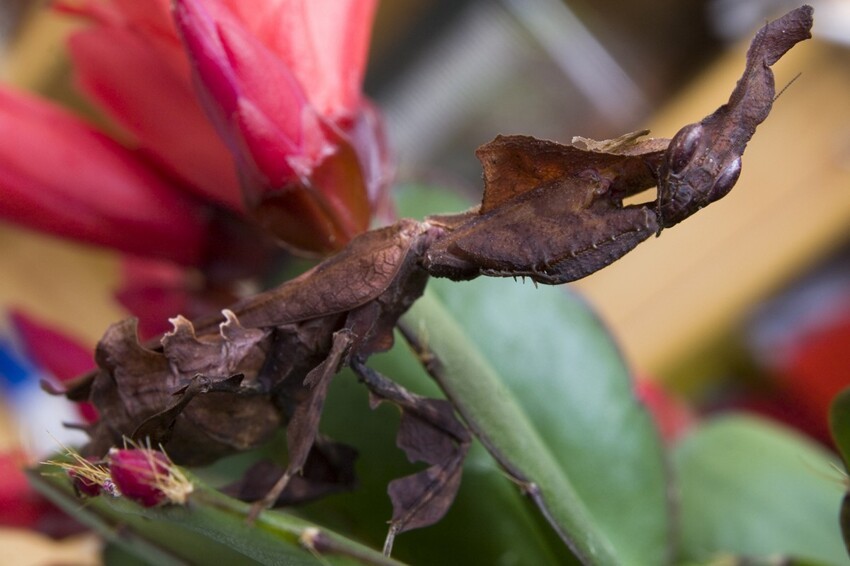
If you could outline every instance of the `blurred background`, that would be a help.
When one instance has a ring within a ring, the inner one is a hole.
[[[637,375],[658,380],[705,410],[745,407],[794,424],[826,443],[825,411],[832,394],[850,383],[850,1],[822,0],[815,5],[815,39],[794,49],[775,68],[778,90],[801,75],[781,96],[746,151],[742,177],[729,197],[639,248],[614,265],[574,285],[599,312],[613,332]],[[744,67],[744,52],[755,30],[767,20],[799,5],[782,0],[636,0],[626,3],[609,0],[391,0],[379,7],[365,89],[385,113],[396,161],[398,183],[449,187],[474,202],[482,189],[474,149],[499,133],[519,133],[566,142],[576,135],[606,140],[648,126],[657,137],[670,137],[684,124],[698,121],[726,101]],[[107,252],[59,240],[0,223],[0,308],[21,308],[92,346],[108,324],[125,315],[108,294],[117,279],[116,259]],[[74,90],[62,39],[73,24],[42,9],[40,2],[0,0],[1,80],[80,108],[83,103]],[[4,312],[0,312],[0,360],[7,400],[15,397],[17,376],[36,371],[23,354]],[[15,444],[15,408],[4,411],[6,446]]]

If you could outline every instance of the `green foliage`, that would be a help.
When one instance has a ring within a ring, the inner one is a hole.
[[[838,515],[842,489],[832,458],[816,445],[789,430],[752,417],[732,416],[711,421],[696,430],[674,450],[675,471],[679,481],[682,555],[689,560],[705,560],[715,554],[730,553],[754,557],[780,554],[832,564],[847,564],[847,555],[842,545],[838,522]]]
[[[830,409],[829,422],[831,434],[838,450],[847,466],[850,461],[850,387],[839,393],[832,402]]]
[[[667,556],[670,521],[667,507],[665,471],[661,443],[649,417],[635,399],[626,369],[609,335],[581,301],[560,289],[523,286],[504,280],[483,280],[467,284],[438,286],[441,303],[431,295],[418,302],[404,320],[438,356],[446,368],[442,386],[477,435],[506,469],[538,489],[553,526],[568,539],[573,550],[589,562],[599,564],[661,564]]]
[[[393,557],[416,564],[525,563],[554,564],[572,562],[554,533],[541,521],[537,512],[481,446],[476,443],[467,459],[460,493],[445,518],[435,526],[401,535],[396,539]],[[356,447],[361,454],[357,466],[359,485],[356,491],[327,498],[301,509],[307,517],[379,548],[387,533],[387,522],[392,512],[387,490],[388,481],[412,472],[419,467],[408,463],[402,452],[394,445],[399,411],[385,404],[373,412],[369,411],[366,391],[348,370],[337,378],[327,402],[322,428],[326,434]],[[372,358],[370,364],[406,387],[421,394],[438,397],[441,393],[399,337],[397,347],[390,353]]]
[[[377,552],[287,513],[275,512],[263,514],[253,526],[246,523],[248,505],[220,494],[193,477],[195,489],[186,507],[171,505],[146,509],[127,499],[102,496],[89,499],[82,505],[74,493],[69,480],[50,465],[29,472],[31,482],[44,494],[83,523],[99,531],[107,540],[149,564],[163,565],[176,564],[210,564],[231,565],[256,564],[296,565],[317,564],[354,564],[359,563],[394,564]],[[310,549],[310,541],[315,539],[318,532],[331,551]]]
[[[844,462],[845,469],[844,476],[844,489],[848,490],[848,480],[847,471],[850,466],[850,432],[850,387],[840,392],[833,400],[830,408],[829,421],[832,437]],[[839,522],[845,546],[850,554],[850,493],[845,493],[841,505]]]

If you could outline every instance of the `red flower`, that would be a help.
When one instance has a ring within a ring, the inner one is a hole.
[[[142,318],[143,328],[155,332],[166,318],[160,310],[139,306],[148,296],[166,298],[169,317],[179,311],[190,317],[232,302],[247,280],[263,280],[276,252],[270,233],[291,248],[322,254],[338,250],[355,234],[368,228],[372,215],[386,209],[388,166],[381,119],[360,91],[376,1],[236,0],[196,0],[177,2],[172,13],[170,0],[58,0],[57,10],[84,19],[88,25],[72,35],[68,43],[79,87],[110,121],[108,133],[51,104],[0,85],[0,169],[0,217],[26,226],[129,253],[127,273],[145,274],[145,280],[133,276],[118,297]]]
[[[0,474],[4,481],[0,485],[0,526],[26,528],[36,528],[41,520],[52,511],[50,504],[30,488],[22,469],[27,465],[26,456],[17,450],[12,452],[0,452]]]
[[[850,294],[830,301],[827,313],[823,313],[818,321],[807,326],[801,324],[793,340],[776,360],[776,382],[777,395],[784,399],[785,410],[779,416],[794,418],[791,423],[826,444],[830,444],[828,420],[830,406],[836,395],[850,385]]]
[[[657,381],[645,378],[635,380],[634,384],[636,395],[645,406],[653,418],[663,440],[668,444],[672,444],[689,430],[696,422],[697,418],[694,412],[684,401],[673,396]]]
[[[178,313],[211,311],[210,306],[195,300],[192,291],[199,292],[200,285],[192,282],[191,274],[169,263],[139,258],[126,258],[121,265],[122,286],[114,295],[119,303],[133,313],[145,313],[140,318],[138,332],[143,339],[154,337],[172,329],[168,319]]]
[[[74,34],[68,42],[80,89],[126,131],[135,146],[168,174],[176,189],[186,189],[198,195],[237,210],[242,209],[236,174],[228,151],[207,119],[197,100],[191,83],[189,63],[171,20],[168,0],[86,0],[81,2],[66,1],[57,3],[58,10],[86,17],[92,25]]]
[[[192,199],[174,188],[134,153],[62,109],[10,89],[0,89],[0,139],[5,140],[0,147],[0,216],[48,232],[97,244],[110,246],[126,252],[150,255],[188,264],[199,262],[202,252],[205,221],[202,208]]]
[[[290,247],[314,253],[331,253],[368,226],[375,212],[386,207],[388,164],[381,119],[360,93],[375,0],[255,0],[189,0],[176,2],[172,13],[170,0],[57,0],[57,10],[84,19],[87,25],[68,40],[78,86],[109,122],[104,130],[46,101],[0,86],[0,218],[57,235],[111,248],[129,254],[125,263],[128,282],[118,298],[137,312],[152,333],[157,328],[149,322],[180,312],[192,317],[211,305],[232,303],[237,286],[261,279],[272,266],[264,227]],[[35,357],[60,377],[89,369],[90,358],[77,345],[45,327],[17,315],[16,324]],[[169,483],[174,475],[158,455],[138,459],[148,451],[132,450],[111,455],[111,470],[124,495],[135,494],[132,482],[150,473],[169,501],[179,501],[186,487]],[[148,503],[159,502],[158,485],[143,487],[137,497]]]
[[[251,213],[287,245],[310,252],[329,253],[342,247],[353,235],[367,228],[373,211],[381,207],[385,197],[387,163],[380,121],[360,91],[375,1],[349,0],[332,3],[295,0],[250,2],[198,0],[176,2],[175,15],[184,43],[178,35],[167,0],[67,0],[58,3],[58,10],[86,18],[90,25],[72,36],[69,45],[80,88],[114,121],[120,134],[113,139],[65,111],[6,88],[0,89],[0,130],[6,143],[0,144],[0,217],[57,234],[129,252],[204,267],[217,257],[217,221],[228,214],[245,224],[245,200]]]
[[[12,311],[11,321],[29,358],[40,368],[47,371],[60,382],[64,382],[90,370],[94,365],[92,350],[75,341],[68,338],[56,330],[30,317],[25,312]],[[89,403],[75,404],[84,420],[89,423],[97,421],[97,410]]]
[[[43,496],[31,488],[23,469],[32,464],[21,450],[9,450],[0,453],[0,478],[4,479],[0,485],[0,527],[36,530],[49,536],[58,538],[81,532],[84,528]]]
[[[259,10],[244,3],[195,0],[175,0],[175,20],[191,58],[193,71],[206,111],[237,160],[246,201],[252,214],[282,241],[297,248],[324,254],[338,249],[358,233],[367,229],[373,208],[382,197],[385,182],[380,167],[373,167],[376,157],[383,162],[384,153],[379,121],[359,93],[374,2],[337,2],[298,0],[273,3]]]

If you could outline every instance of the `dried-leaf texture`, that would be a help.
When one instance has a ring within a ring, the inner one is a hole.
[[[393,403],[403,412],[396,443],[412,460],[426,463],[423,470],[392,482],[388,490],[394,507],[389,543],[395,534],[434,523],[446,513],[457,491],[471,436],[448,402],[415,396],[365,366],[370,355],[390,349],[397,320],[423,292],[430,275],[462,280],[481,276],[528,277],[539,283],[557,284],[578,279],[613,262],[648,237],[676,223],[729,192],[740,173],[741,156],[755,129],[770,112],[775,94],[771,66],[796,43],[809,37],[813,11],[807,5],[763,27],[747,53],[747,66],[728,103],[698,123],[685,126],[672,140],[648,139],[644,130],[601,142],[576,137],[570,145],[523,136],[500,136],[478,149],[486,183],[481,206],[461,214],[431,217],[422,222],[407,220],[357,236],[344,250],[292,281],[234,304],[221,315],[193,322],[179,316],[171,320],[174,328],[157,342],[141,345],[133,318],[110,326],[96,349],[97,370],[71,383],[64,394],[76,401],[91,400],[100,411],[100,421],[91,426],[87,455],[102,456],[126,438],[163,445],[177,464],[200,464],[263,444],[280,426],[287,426],[289,462],[260,501],[259,509],[276,502],[295,502],[352,486],[353,453],[319,435],[319,423],[330,383],[341,367],[351,366],[368,387],[375,401]],[[656,202],[624,206],[623,199],[658,185]],[[256,497],[247,480],[232,489],[244,496]]]
[[[728,102],[698,123],[685,126],[672,139],[659,173],[658,207],[659,223],[664,227],[673,226],[705,206],[728,194],[736,182],[741,170],[741,158],[758,125],[766,119],[773,105],[775,94],[774,77],[770,67],[797,43],[811,37],[810,29],[813,23],[813,9],[809,6],[803,6],[762,27],[753,40],[747,53],[745,70],[732,93]]]

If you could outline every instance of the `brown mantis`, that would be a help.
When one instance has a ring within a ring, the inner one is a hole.
[[[812,8],[804,6],[761,28],[748,51],[746,68],[728,102],[698,123],[685,126],[670,140],[645,138],[645,130],[602,142],[576,138],[570,146],[523,136],[500,136],[478,149],[486,180],[481,207],[456,215],[430,217],[421,222],[406,219],[356,237],[346,249],[290,282],[235,304],[220,317],[194,323],[180,317],[171,320],[175,328],[155,344],[139,344],[133,320],[112,325],[96,348],[97,370],[79,378],[64,393],[74,401],[91,400],[98,408],[102,419],[89,429],[88,455],[99,456],[126,437],[162,445],[177,463],[199,464],[264,443],[280,426],[286,426],[289,458],[287,469],[263,484],[267,491],[255,508],[255,514],[279,501],[304,500],[324,494],[326,488],[311,480],[311,465],[337,470],[351,466],[352,453],[318,435],[319,419],[330,381],[342,366],[351,367],[378,400],[394,403],[404,412],[397,441],[410,458],[427,462],[428,469],[391,483],[394,533],[439,521],[453,500],[471,436],[448,402],[414,396],[365,365],[371,355],[391,348],[397,320],[422,293],[430,276],[462,280],[484,275],[528,278],[547,285],[576,280],[613,262],[648,237],[674,225],[729,192],[740,174],[742,153],[758,126],[769,114],[775,95],[771,66],[795,44],[811,36]],[[652,203],[624,205],[622,200],[657,185],[659,197]]]

